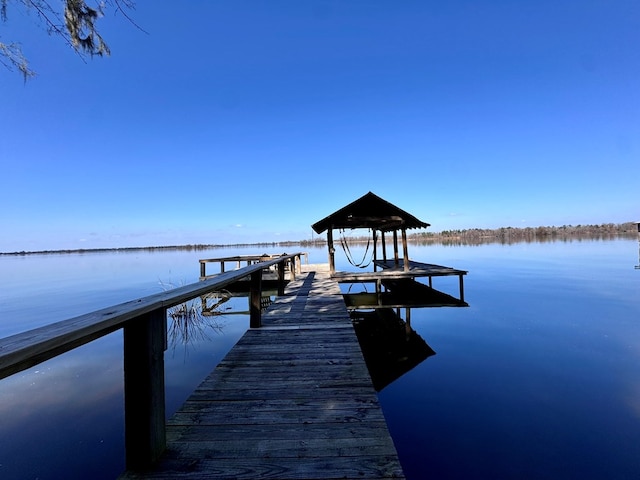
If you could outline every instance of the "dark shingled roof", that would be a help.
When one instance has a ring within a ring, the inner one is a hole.
[[[401,229],[426,228],[430,225],[372,193],[368,193],[346,206],[312,225],[313,230],[319,234],[330,228],[370,228],[382,231],[391,231]]]

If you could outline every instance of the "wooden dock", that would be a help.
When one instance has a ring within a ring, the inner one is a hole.
[[[308,271],[300,274],[262,316],[262,327],[250,329],[169,421],[167,427],[167,450],[152,469],[144,472],[124,472],[122,479],[163,479],[186,478],[209,479],[396,479],[404,476],[357,339],[338,285],[325,271]]]

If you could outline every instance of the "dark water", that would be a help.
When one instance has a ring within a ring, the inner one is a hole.
[[[561,478],[640,478],[640,273],[636,240],[474,246],[470,247],[411,246],[412,259],[469,270],[464,294],[470,308],[412,309],[411,326],[437,352],[381,391],[379,396],[408,479]],[[122,335],[118,332],[0,382],[0,479],[114,478],[124,467],[123,440]],[[0,258],[0,337],[162,290],[170,284],[178,285],[198,280],[198,258],[261,253],[253,250],[217,250],[206,252],[120,253]],[[246,315],[217,316],[215,324],[203,327],[205,337],[186,347],[178,343],[166,353],[167,410],[172,413],[249,326]],[[434,287],[457,294],[457,277],[434,279]],[[326,262],[324,250],[311,250],[310,262]],[[244,299],[236,299],[233,310],[245,309]]]

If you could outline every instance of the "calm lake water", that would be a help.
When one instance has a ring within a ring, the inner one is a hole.
[[[411,310],[411,325],[436,353],[381,391],[379,397],[408,479],[640,479],[640,276],[637,240],[614,240],[470,246],[410,246],[411,259],[469,270],[464,289],[469,308],[432,308]],[[117,332],[0,382],[0,479],[115,478],[124,468],[122,333]],[[240,254],[281,253],[281,249],[250,248],[192,251],[97,253],[0,257],[0,337],[199,280],[198,259]],[[167,411],[172,413],[228,351],[249,326],[247,315],[217,316],[192,344],[174,344],[166,353]],[[434,287],[457,295],[457,277],[434,279]],[[310,263],[326,262],[325,249],[310,249]],[[240,298],[226,304],[234,311],[247,310],[247,300]],[[338,268],[349,268],[338,258]]]

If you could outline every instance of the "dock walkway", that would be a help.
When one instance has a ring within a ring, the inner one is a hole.
[[[127,472],[120,478],[133,479],[151,478],[155,479],[194,478],[202,479],[259,478],[288,479],[396,479],[404,476],[342,296],[337,283],[330,279],[328,272],[310,271],[298,276],[262,316],[262,327],[248,330],[222,361],[170,420],[167,426],[168,449],[152,470],[144,473]]]

